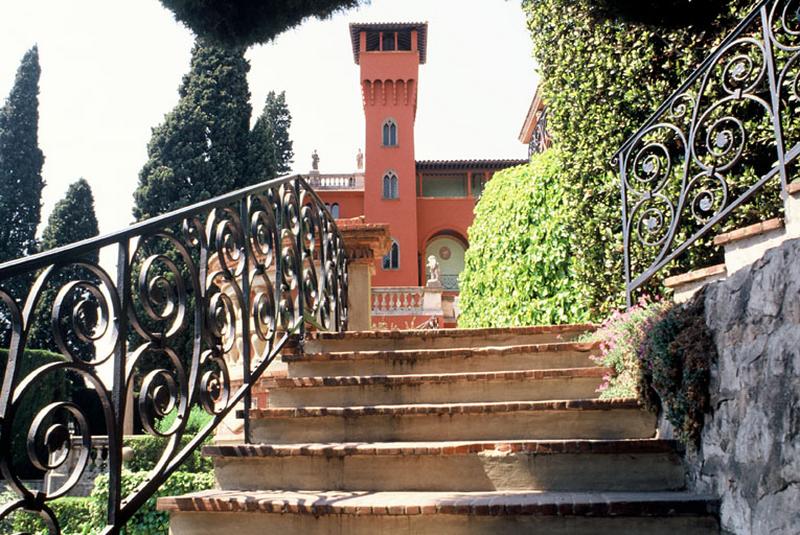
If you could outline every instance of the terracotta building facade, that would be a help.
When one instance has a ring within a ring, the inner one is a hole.
[[[437,319],[440,325],[454,326],[458,276],[464,266],[464,254],[468,246],[467,230],[473,220],[475,205],[486,183],[497,170],[520,164],[526,160],[453,160],[417,161],[415,157],[415,127],[420,66],[426,63],[428,23],[363,23],[349,25],[354,59],[360,70],[360,81],[365,117],[364,154],[359,153],[356,173],[322,174],[315,168],[307,178],[336,218],[364,217],[366,223],[388,223],[393,244],[386,256],[375,260],[373,286],[373,323],[380,327],[403,328],[418,326],[433,315],[430,309],[423,310],[423,296],[429,276],[428,258],[435,257],[442,289],[443,312]]]

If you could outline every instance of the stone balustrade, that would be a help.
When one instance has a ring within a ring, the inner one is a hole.
[[[347,174],[343,175],[333,174],[312,174],[305,177],[309,185],[315,190],[364,190],[364,173],[357,173],[355,174]]]
[[[372,289],[372,314],[380,316],[405,315],[419,315],[423,314],[423,305],[424,289],[421,287],[378,287]]]

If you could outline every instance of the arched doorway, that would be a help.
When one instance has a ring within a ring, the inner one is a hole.
[[[445,290],[458,291],[458,277],[464,267],[464,258],[466,247],[465,243],[461,240],[453,236],[440,234],[432,238],[428,243],[425,250],[424,265],[427,264],[427,259],[431,256],[435,257],[440,267],[440,278]],[[427,281],[427,273],[425,279]]]

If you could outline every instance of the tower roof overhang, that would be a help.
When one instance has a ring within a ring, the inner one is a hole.
[[[418,39],[418,48],[420,60],[420,64],[426,64],[427,40],[427,36],[428,22],[410,22],[406,23],[394,22],[368,22],[366,23],[351,23],[349,25],[354,58],[355,63],[359,65],[360,45],[359,37],[361,31],[399,31],[406,30],[417,31]]]

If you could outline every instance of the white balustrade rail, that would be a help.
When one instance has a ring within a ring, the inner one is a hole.
[[[364,174],[339,175],[329,174],[312,174],[305,177],[310,186],[316,190],[364,190]]]
[[[424,288],[420,287],[376,287],[372,289],[372,314],[379,316],[408,315],[419,315],[423,314],[423,302]]]

